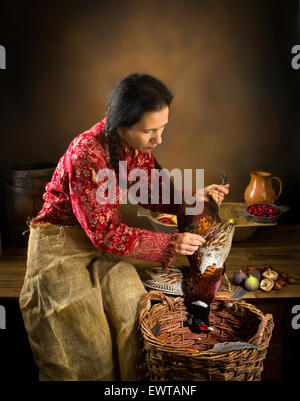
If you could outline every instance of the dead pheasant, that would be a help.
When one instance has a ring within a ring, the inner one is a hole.
[[[171,268],[164,272],[161,268],[148,272],[153,278],[144,282],[146,286],[153,289],[157,289],[168,294],[184,296],[184,299],[188,313],[187,323],[192,331],[197,332],[207,331],[212,329],[209,322],[210,306],[215,297],[225,272],[225,261],[230,251],[234,232],[234,227],[233,220],[220,221],[219,212],[219,208],[211,197],[205,208],[204,213],[194,216],[184,214],[184,207],[181,208],[177,215],[178,227],[179,232],[189,232],[196,233],[204,237],[206,241],[205,244],[198,248],[193,255],[187,256],[189,261],[189,267],[183,270]]]
[[[192,331],[197,332],[212,330],[209,322],[210,306],[215,297],[225,272],[225,261],[230,251],[234,232],[234,226],[233,221],[227,220],[222,223],[219,216],[219,207],[211,197],[208,203],[208,211],[199,216],[185,215],[182,211],[177,215],[179,233],[189,231],[203,236],[206,240],[205,244],[198,248],[193,255],[188,256],[190,268],[184,270],[183,274],[182,287],[186,306],[188,313],[187,323]],[[224,185],[228,182],[225,175],[222,171],[219,184]]]
[[[167,294],[183,296],[189,316],[187,322],[193,332],[198,332],[210,330],[209,318],[210,306],[215,297],[225,272],[225,261],[230,251],[234,232],[234,225],[232,221],[228,220],[221,222],[218,216],[214,220],[214,213],[208,214],[209,213],[196,216],[187,216],[183,214],[177,214],[179,232],[190,232],[197,233],[205,238],[206,242],[191,255],[187,256],[189,263],[189,267],[183,270],[170,267],[165,271],[160,267],[147,271],[151,278],[143,282],[145,286],[154,289],[159,290]]]
[[[221,223],[218,214],[215,220],[211,215],[189,216],[177,215],[179,232],[189,231],[202,235],[206,240],[205,244],[197,249],[193,255],[187,256],[189,261],[189,268],[183,270],[182,289],[187,310],[189,314],[187,321],[192,331],[197,332],[205,331],[210,329],[209,319],[210,305],[215,298],[218,289],[221,283],[225,270],[225,261],[231,248],[232,241],[234,230],[234,224],[228,220]],[[192,224],[190,221],[192,217]]]

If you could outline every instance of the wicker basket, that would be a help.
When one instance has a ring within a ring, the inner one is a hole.
[[[147,373],[146,380],[171,380],[224,381],[232,380],[239,381],[247,381],[260,380],[264,361],[274,325],[272,315],[268,314],[266,316],[253,305],[226,298],[217,298],[211,306],[210,323],[214,327],[214,331],[207,334],[196,334],[191,332],[189,328],[184,326],[187,314],[182,297],[175,298],[169,297],[157,291],[150,291],[145,296],[141,304],[140,327],[144,350],[145,369]],[[247,342],[258,346],[257,348],[245,349],[227,352],[214,352],[210,350],[216,343],[237,341]],[[159,325],[159,333],[154,333]],[[153,306],[151,301],[156,301]]]

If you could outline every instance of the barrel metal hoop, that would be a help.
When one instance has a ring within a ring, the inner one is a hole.
[[[5,187],[9,190],[16,193],[30,194],[33,195],[39,195],[41,196],[44,191],[43,191],[40,189],[34,189],[23,187],[14,186],[6,182],[5,183]]]

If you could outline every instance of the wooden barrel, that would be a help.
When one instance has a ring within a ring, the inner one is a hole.
[[[28,218],[34,218],[41,209],[43,204],[43,200],[42,196],[45,191],[45,186],[51,179],[56,166],[56,164],[50,163],[38,163],[15,166],[10,168],[5,186],[6,188],[6,206],[8,218],[9,234],[11,245],[22,246],[27,246],[27,241],[28,237],[21,234],[28,229],[26,222]]]

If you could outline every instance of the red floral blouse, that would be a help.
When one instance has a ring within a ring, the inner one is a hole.
[[[106,138],[104,132],[105,118],[86,131],[79,135],[72,141],[67,150],[60,159],[50,182],[46,186],[46,191],[43,196],[44,203],[42,208],[32,223],[48,223],[62,225],[73,225],[80,224],[96,248],[109,253],[158,262],[165,268],[170,265],[175,255],[175,246],[170,242],[176,238],[178,230],[171,234],[165,234],[127,226],[124,221],[118,207],[120,203],[117,195],[115,204],[102,204],[97,201],[96,196],[97,188],[103,183],[97,179],[97,172],[101,169],[107,168],[112,169],[109,156],[105,150]],[[151,197],[151,170],[155,168],[153,156],[149,153],[132,148],[127,156],[123,147],[119,144],[119,161],[126,160],[128,173],[135,168],[144,169],[148,175],[148,196]],[[176,214],[176,205],[170,205],[162,204],[161,199],[158,204],[153,205],[149,202],[141,205],[151,210]],[[132,183],[128,181],[128,190]]]

